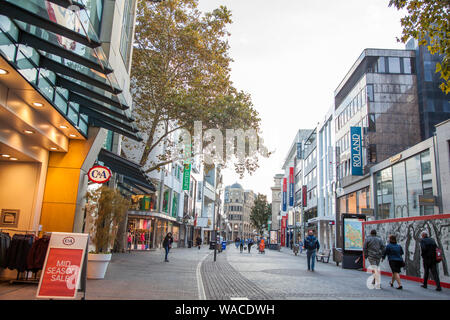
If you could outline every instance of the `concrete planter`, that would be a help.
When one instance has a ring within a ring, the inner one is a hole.
[[[112,254],[93,254],[89,253],[88,255],[87,274],[87,278],[90,279],[104,279],[106,271],[112,256]]]

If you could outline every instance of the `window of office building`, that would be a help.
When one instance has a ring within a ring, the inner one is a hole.
[[[124,62],[128,68],[129,57],[131,44],[132,34],[132,27],[133,29],[132,20],[132,8],[133,0],[125,0],[123,14],[123,21],[121,34],[120,47],[120,52]]]
[[[400,65],[400,58],[396,57],[388,57],[389,74],[390,73],[399,73],[401,72]]]
[[[374,100],[374,95],[373,86],[374,85],[370,84],[368,85],[367,86],[367,98],[369,102],[373,102]]]
[[[90,22],[95,32],[99,35],[101,30],[101,25],[103,9],[103,4],[104,0],[92,0],[86,2],[86,9],[88,13],[90,20]]]
[[[405,58],[401,59],[403,60],[403,70],[404,70],[403,72],[407,74],[411,74],[412,72],[411,59],[409,58]]]
[[[386,72],[385,69],[385,57],[379,57],[377,63],[377,72],[381,73],[385,73]]]

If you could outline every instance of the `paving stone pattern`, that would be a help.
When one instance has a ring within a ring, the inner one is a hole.
[[[246,298],[250,300],[268,300],[273,299],[257,285],[243,276],[237,271],[227,262],[225,252],[216,255],[216,262],[214,262],[213,254],[209,255],[202,264],[201,269],[202,279],[207,300],[229,300],[233,298]]]

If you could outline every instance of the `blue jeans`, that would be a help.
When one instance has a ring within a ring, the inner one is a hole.
[[[307,250],[307,260],[308,270],[314,270],[316,254],[316,250]],[[311,262],[311,258],[312,260],[312,265]]]
[[[168,254],[170,250],[170,248],[169,247],[165,247],[165,260],[168,260]]]

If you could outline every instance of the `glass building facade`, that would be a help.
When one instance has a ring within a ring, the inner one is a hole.
[[[419,204],[419,195],[433,196],[433,176],[431,163],[430,150],[426,150],[405,160],[397,162],[393,165],[374,173],[375,185],[377,219],[401,218],[435,214],[434,206],[425,206]]]
[[[0,9],[0,55],[5,59],[62,115],[86,138],[89,125],[101,127],[136,140],[141,140],[137,135],[137,129],[130,123],[133,121],[128,110],[128,106],[100,43],[98,33],[101,27],[103,7],[103,0],[80,1],[84,8],[74,11],[49,1],[39,0],[4,0]]]

